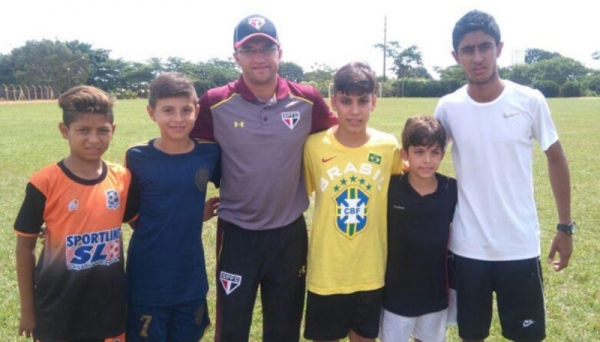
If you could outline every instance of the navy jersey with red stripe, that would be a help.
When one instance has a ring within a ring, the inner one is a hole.
[[[214,142],[199,142],[195,140],[195,147],[191,152],[179,154],[168,154],[157,149],[153,139],[146,143],[131,147],[126,153],[126,164],[132,173],[133,181],[138,185],[131,188],[140,191],[129,196],[139,198],[139,209],[134,231],[129,245],[127,264],[128,300],[130,304],[149,306],[169,306],[205,297],[208,287],[202,238],[203,213],[208,181],[218,186],[220,178],[220,148]]]
[[[84,180],[71,173],[62,162],[45,167],[32,175],[26,189],[26,195],[14,226],[16,234],[37,237],[44,223],[46,227],[45,242],[35,269],[35,309],[36,323],[34,334],[37,338],[46,341],[67,340],[85,338],[106,338],[118,335],[124,331],[126,312],[124,263],[121,232],[121,223],[135,215],[126,211],[126,203],[131,177],[130,173],[122,166],[104,162],[101,176],[94,180]]]

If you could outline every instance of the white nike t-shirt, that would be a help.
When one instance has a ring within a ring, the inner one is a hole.
[[[457,172],[458,190],[458,204],[456,209],[450,241],[450,249],[456,254],[470,258],[494,261],[525,259],[540,256],[540,233],[534,197],[532,168],[534,140],[538,141],[543,152],[559,139],[545,99],[539,91],[503,79],[505,87],[502,93],[496,100],[486,103],[475,102],[467,93],[467,85],[446,96],[439,101],[435,114],[445,128],[452,143],[453,162]]]

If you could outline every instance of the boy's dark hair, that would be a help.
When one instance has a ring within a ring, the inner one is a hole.
[[[106,116],[108,120],[111,124],[114,123],[114,119],[113,106],[116,100],[112,96],[100,89],[90,86],[76,86],[63,93],[58,99],[59,106],[63,111],[63,122],[67,127],[76,120],[78,116],[85,114],[98,114]]]
[[[196,91],[194,87],[194,84],[185,74],[176,72],[167,72],[169,73],[164,73],[156,77],[152,82],[150,86],[149,101],[149,105],[154,109],[157,101],[156,100],[174,97],[184,97],[193,98],[196,103],[198,99]]]
[[[407,119],[402,132],[402,147],[406,152],[411,147],[422,146],[431,147],[438,143],[442,150],[445,148],[446,140],[446,134],[444,128],[438,120],[430,116],[415,116]]]
[[[477,31],[482,31],[486,34],[494,38],[497,46],[501,40],[501,36],[499,27],[493,16],[487,13],[476,10],[472,10],[464,15],[455,25],[452,35],[454,52],[457,52],[458,46],[460,42],[466,34]]]
[[[353,95],[376,94],[377,88],[377,78],[375,74],[368,64],[361,62],[351,62],[340,68],[336,73],[334,79],[334,85],[333,89],[335,95],[339,92],[346,95]]]

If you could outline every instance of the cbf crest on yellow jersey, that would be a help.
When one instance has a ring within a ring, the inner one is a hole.
[[[346,188],[335,198],[336,206],[336,225],[339,230],[349,238],[353,238],[357,234],[363,231],[366,226],[367,220],[369,196],[367,192],[359,186],[351,185]]]
[[[393,173],[401,173],[401,162],[398,142],[392,135],[369,129],[370,140],[361,147],[353,148],[346,147],[338,142],[331,129],[310,136],[305,144],[304,157],[304,168],[308,193],[315,192],[315,209],[309,235],[309,248],[307,270],[307,286],[310,291],[322,295],[350,293],[377,289],[383,287],[387,250],[386,214],[387,206],[387,194],[390,178]]]

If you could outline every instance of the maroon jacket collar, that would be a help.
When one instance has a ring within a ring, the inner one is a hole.
[[[252,102],[257,100],[255,94],[249,89],[242,76],[240,75],[238,82],[238,91],[243,98],[248,101]],[[275,92],[277,100],[280,100],[288,96],[290,91],[286,80],[277,75],[277,84]]]

